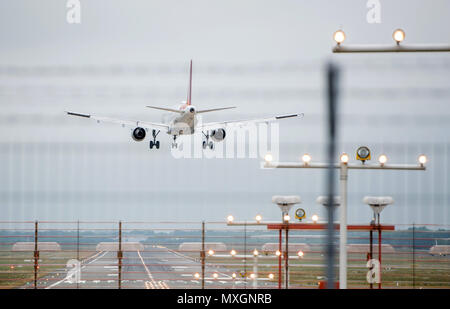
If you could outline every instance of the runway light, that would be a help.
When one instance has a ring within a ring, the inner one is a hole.
[[[290,221],[290,217],[287,213],[286,215],[284,215],[283,219],[285,222],[289,222]]]
[[[233,248],[230,252],[230,255],[235,256],[236,254],[236,252]]]
[[[253,252],[253,254],[255,257],[259,255],[259,253],[257,249],[256,248]]]
[[[264,158],[267,163],[268,163],[272,162],[273,158],[274,157],[270,154],[266,154]]]
[[[257,278],[256,277],[256,276],[253,272],[251,275],[250,273],[250,278],[253,279]]]
[[[304,254],[303,251],[298,251],[298,253],[297,253],[300,258],[303,258]]]
[[[394,31],[392,37],[393,35],[393,39],[398,43],[396,44],[400,44],[400,42],[402,42],[405,38],[405,33],[402,29],[398,29]]]
[[[213,251],[215,250],[210,249],[208,252],[209,255],[212,256],[213,256],[215,252]]]
[[[315,213],[312,217],[311,217],[313,222],[316,223],[317,223],[317,222],[319,218]]]
[[[281,257],[281,253],[278,249],[275,253],[275,255],[279,257],[280,255]]]
[[[236,273],[232,273],[232,278],[235,279],[236,277]]]
[[[12,270],[14,270],[15,266],[14,268],[14,265],[11,265],[10,268]]]
[[[309,163],[311,160],[311,156],[308,154],[304,154],[302,157],[302,161],[303,161],[305,165],[309,164]]]
[[[340,161],[343,163],[348,163],[349,159],[349,158],[348,154],[344,153],[340,156]]]
[[[255,219],[257,223],[260,223],[262,219],[262,216],[260,215],[256,215]]]
[[[382,167],[387,161],[387,156],[383,154],[379,156],[378,160]]]
[[[194,276],[196,279],[200,278],[200,277],[199,273],[195,273]]]
[[[340,45],[343,41],[344,43],[344,41],[346,37],[345,38],[345,34],[342,30],[338,30],[334,33],[333,37],[337,44]]]
[[[424,155],[420,155],[418,158],[418,160],[422,167],[427,161],[427,157]]]
[[[214,273],[213,276],[214,279],[217,279],[218,278],[218,274],[216,273]]]
[[[269,279],[272,280],[274,279],[274,274],[270,273],[268,276]]]
[[[231,215],[230,214],[227,218],[227,222],[230,223],[232,223],[234,221],[234,217]]]

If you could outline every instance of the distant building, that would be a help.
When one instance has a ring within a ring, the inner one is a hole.
[[[289,243],[288,246],[288,251],[297,253],[298,251],[307,252],[311,252],[311,248],[308,244],[304,243]],[[270,254],[274,254],[278,249],[279,251],[279,243],[267,243],[262,246],[262,252],[267,255]],[[284,252],[285,248],[285,244],[282,244],[282,249]]]
[[[60,251],[61,249],[60,245],[56,242],[42,242],[38,241],[37,244],[37,250],[40,251]],[[35,243],[33,242],[17,242],[12,246],[12,251],[34,251],[35,249]]]
[[[350,253],[366,253],[370,252],[370,245],[368,244],[351,244],[347,245],[347,252]],[[382,254],[396,253],[395,252],[395,250],[393,246],[389,244],[382,244],[381,247]],[[373,244],[372,251],[373,249],[373,254],[378,254],[378,244]]]
[[[179,245],[178,251],[187,252],[200,252],[202,249],[202,243],[200,242],[184,242]],[[205,242],[205,251],[214,250],[212,251],[219,252],[223,252],[227,250],[227,248],[225,244],[220,242]]]
[[[100,242],[96,247],[96,251],[118,251],[119,249],[119,243],[117,242]],[[121,250],[124,251],[142,251],[144,250],[144,246],[139,242],[122,242],[121,246]]]

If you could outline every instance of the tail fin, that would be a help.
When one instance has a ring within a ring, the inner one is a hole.
[[[186,105],[191,105],[192,86],[192,59],[190,62],[189,84],[188,88],[188,92],[187,96]]]

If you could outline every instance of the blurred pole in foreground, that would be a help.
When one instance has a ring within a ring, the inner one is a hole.
[[[327,188],[328,200],[332,202],[334,195],[334,170],[333,165],[335,161],[336,143],[336,121],[337,99],[336,101],[337,91],[336,87],[338,70],[332,63],[329,63],[327,67],[327,85],[328,115],[328,163]],[[335,253],[334,242],[334,203],[330,203],[327,207],[328,222],[327,233],[327,289],[335,289],[334,276],[334,257]]]

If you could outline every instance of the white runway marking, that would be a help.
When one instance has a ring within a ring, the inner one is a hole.
[[[140,251],[137,251],[139,257],[147,273],[149,278],[151,281],[152,286],[157,286],[157,285],[152,275],[147,266],[146,266],[144,261],[140,253]]]
[[[98,253],[93,256],[92,258],[97,257],[84,265],[80,268],[82,269],[86,267],[86,266],[94,262],[102,257],[108,253],[108,251],[106,251],[102,254],[104,255],[100,255],[101,252]],[[46,289],[48,289],[53,288],[53,287],[58,285],[67,280],[67,278],[65,278],[45,288]]]

